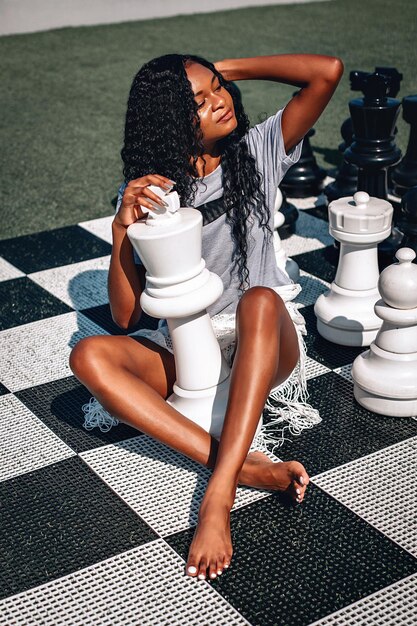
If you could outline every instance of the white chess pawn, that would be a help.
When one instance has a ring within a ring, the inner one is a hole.
[[[230,378],[230,369],[221,351],[206,309],[217,300],[223,291],[223,283],[217,275],[208,271],[201,256],[202,240],[202,217],[200,212],[192,208],[179,208],[179,199],[176,191],[165,196],[160,188],[152,186],[152,190],[163,198],[170,206],[166,209],[151,210],[148,219],[130,225],[127,231],[128,236],[146,268],[146,285],[140,300],[142,309],[149,315],[167,320],[173,347],[177,376],[173,394],[166,400],[181,413],[199,425],[216,438],[220,438],[228,397]],[[262,426],[262,416],[259,422],[257,434]]]
[[[355,359],[352,370],[352,376],[354,380],[354,394],[357,401],[368,410],[381,414],[397,417],[411,417],[417,415],[417,265],[412,263],[417,254],[410,248],[403,248],[397,251],[396,256],[399,262],[388,267],[382,272],[379,281],[379,287],[382,298],[375,305],[375,312],[383,321],[374,343],[371,344],[370,349],[360,355]]]
[[[285,223],[285,218],[283,214],[280,210],[282,204],[283,198],[281,190],[278,188],[275,200],[274,211],[274,225],[273,242],[277,266],[289,276],[295,283],[298,282],[300,274],[298,264],[292,259],[288,257],[282,245],[281,239],[277,230]]]
[[[340,244],[340,256],[336,276],[329,291],[319,296],[315,304],[314,310],[317,318],[317,330],[324,338],[337,344],[349,346],[367,346],[374,340],[382,321],[375,315],[374,304],[380,297],[377,285],[379,276],[377,245],[390,234],[393,209],[391,203],[378,198],[371,198],[366,192],[358,191],[353,197],[344,197],[329,203],[329,232]]]

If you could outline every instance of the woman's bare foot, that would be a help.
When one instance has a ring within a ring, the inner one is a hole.
[[[309,477],[303,465],[297,461],[281,462],[275,463],[261,452],[258,451],[249,453],[239,476],[239,484],[267,490],[280,491],[287,493],[297,504],[303,500],[306,488],[309,482]]]
[[[199,512],[198,523],[189,552],[186,568],[186,573],[201,580],[208,578],[213,579],[222,574],[224,568],[229,567],[233,552],[230,531],[230,513],[234,500],[234,493],[229,495],[210,489],[210,483],[201,504]]]
[[[189,552],[186,568],[186,573],[201,580],[208,578],[213,579],[222,574],[224,568],[229,567],[233,552],[230,531],[230,513],[234,500],[234,492],[230,494],[221,490],[211,487],[210,482],[200,508],[198,523]],[[274,463],[267,456],[260,452],[253,452],[248,455],[239,477],[239,483],[258,488],[285,492],[295,501],[299,503],[303,500],[306,488],[309,482],[308,474],[302,464],[296,461]]]

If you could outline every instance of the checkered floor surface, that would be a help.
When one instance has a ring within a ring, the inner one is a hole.
[[[326,290],[336,271],[337,251],[329,234],[321,197],[299,201],[300,211],[295,233],[282,243],[301,268],[299,300],[307,323],[308,368],[310,403],[321,411],[322,423],[285,443],[279,454],[282,460],[295,458],[304,463],[312,479],[304,504],[294,507],[275,494],[240,487],[232,513],[234,555],[231,568],[213,582],[192,580],[184,575],[184,564],[209,472],[128,426],[120,425],[106,433],[84,430],[81,407],[90,395],[73,377],[67,363],[70,350],[81,337],[97,334],[120,333],[110,318],[105,279],[109,262],[111,217],[0,242],[0,343],[1,357],[0,416],[2,531],[0,535],[0,625],[142,625],[179,624],[326,625],[417,624],[417,500],[416,495],[417,421],[413,419],[384,417],[367,412],[354,401],[350,365],[361,350],[332,345],[317,334],[313,306],[319,294]],[[147,317],[142,324],[156,325]]]

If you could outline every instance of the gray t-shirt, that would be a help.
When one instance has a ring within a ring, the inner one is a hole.
[[[300,159],[302,141],[286,155],[281,127],[282,109],[274,115],[249,130],[246,137],[249,150],[256,160],[257,168],[262,176],[262,184],[266,205],[270,212],[270,227],[273,232],[274,207],[277,188],[288,169]],[[239,281],[236,268],[232,271],[233,263],[232,258],[234,246],[230,226],[226,221],[226,215],[224,214],[202,227],[202,255],[209,270],[221,277],[224,287],[224,292],[220,297],[208,310],[210,316],[220,313],[234,313],[240,296]],[[256,217],[248,230],[248,249],[247,266],[249,273],[249,287],[258,286],[274,287],[287,284],[292,281],[277,267],[272,238],[260,226]],[[196,207],[222,197],[223,193],[221,164],[212,172],[199,181],[194,206]],[[119,207],[124,189],[124,184],[119,191]],[[141,264],[140,260],[135,253],[135,262]]]

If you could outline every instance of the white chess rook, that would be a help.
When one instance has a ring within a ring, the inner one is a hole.
[[[384,415],[396,417],[411,417],[417,415],[417,266],[412,263],[416,255],[411,248],[402,248],[396,254],[399,263],[391,265],[382,272],[379,281],[379,287],[382,298],[375,305],[375,312],[383,321],[374,343],[371,344],[370,349],[360,355],[355,359],[352,370],[354,382],[354,394],[357,401],[368,410]]]
[[[340,256],[336,276],[329,290],[317,299],[314,309],[317,319],[317,330],[324,338],[337,344],[348,346],[368,346],[375,338],[381,323],[374,311],[374,304],[380,297],[378,286],[379,274],[377,252],[377,245],[390,235],[393,210],[391,203],[378,198],[372,198],[365,192],[360,191],[349,197],[337,199],[329,204],[329,232],[340,244]]]
[[[223,292],[222,280],[215,274],[208,271],[201,256],[202,238],[202,217],[200,212],[192,208],[179,208],[179,200],[170,198],[178,195],[174,192],[162,197],[170,205],[168,209],[152,211],[148,219],[132,224],[128,229],[128,236],[146,268],[146,286],[141,296],[141,308],[149,315],[167,320],[173,346],[177,377],[173,394],[166,400],[181,413],[199,425],[216,438],[220,437],[228,398],[230,369],[221,351],[206,309],[216,301]],[[152,186],[152,191],[162,196],[162,189]],[[261,418],[257,433],[263,423]]]

